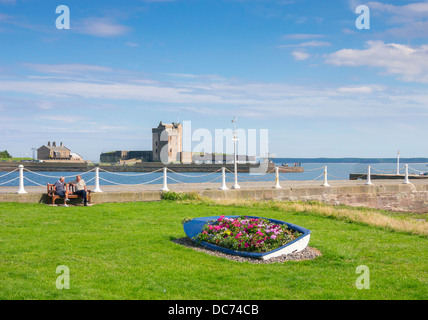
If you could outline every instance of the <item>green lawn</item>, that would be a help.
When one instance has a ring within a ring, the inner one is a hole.
[[[308,213],[288,212],[264,208],[237,206],[220,206],[201,203],[178,203],[170,201],[143,203],[103,204],[90,207],[51,207],[41,204],[0,203],[0,299],[428,299],[427,283],[428,263],[427,237],[392,231],[376,227]],[[200,252],[175,244],[171,240],[185,236],[181,223],[183,218],[210,216],[222,214],[255,215],[287,221],[312,230],[310,245],[320,250],[323,255],[316,260],[268,264],[239,263]],[[70,268],[70,290],[60,290],[56,288],[56,267],[64,264]],[[357,289],[355,283],[358,276],[355,269],[360,265],[366,265],[370,271],[370,289]]]

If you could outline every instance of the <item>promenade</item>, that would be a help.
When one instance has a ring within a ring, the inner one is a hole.
[[[234,200],[238,199],[300,201],[318,201],[336,205],[341,204],[397,211],[405,211],[423,213],[428,212],[428,182],[424,180],[411,180],[411,184],[405,184],[401,181],[393,180],[377,180],[371,185],[365,185],[366,181],[360,180],[328,180],[329,187],[323,186],[321,181],[281,181],[281,188],[274,188],[274,181],[243,182],[239,183],[240,189],[231,189],[233,183],[227,183],[228,190],[220,190],[221,183],[186,183],[168,184],[168,190],[176,192],[195,192],[204,197],[215,199]],[[115,185],[100,185],[102,192],[92,194],[92,200],[93,204],[106,203],[114,203],[140,201],[160,201],[162,194],[162,184],[121,186]],[[36,186],[27,186],[24,194],[16,194],[18,187],[0,187],[0,202],[43,203],[47,203],[46,187]],[[70,203],[79,205],[80,201],[72,201]],[[94,185],[88,185],[88,189],[94,189]],[[57,200],[57,204],[62,204],[62,200]]]
[[[147,185],[101,185],[100,187],[103,192],[111,193],[118,192],[133,192],[156,191],[160,191],[163,185],[161,184],[149,184]],[[218,190],[222,184],[218,182],[213,183],[169,183],[168,187],[170,191],[183,192],[187,192],[207,190]],[[321,187],[323,182],[318,180],[319,181],[281,181],[280,184],[282,189],[303,188],[308,188]],[[242,190],[261,189],[273,189],[275,182],[273,181],[256,181],[252,182],[247,181],[238,183]],[[364,186],[366,182],[365,180],[329,180],[328,183],[331,187],[341,187]],[[376,180],[373,184],[373,186],[389,186],[394,185],[398,186],[403,185],[402,181],[394,180]],[[40,186],[25,186],[25,190],[29,193],[34,194],[46,193],[46,187]],[[0,186],[0,194],[14,194],[18,190],[18,186],[10,187],[11,186],[6,187]],[[419,185],[428,185],[428,180],[411,180],[411,183],[416,186]],[[235,191],[231,189],[234,183],[227,183],[228,191]],[[93,190],[95,186],[93,185],[88,185],[88,190]]]

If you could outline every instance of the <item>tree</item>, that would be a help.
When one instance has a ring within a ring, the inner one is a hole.
[[[12,158],[12,157],[8,152],[7,150],[3,151],[0,151],[0,158]]]

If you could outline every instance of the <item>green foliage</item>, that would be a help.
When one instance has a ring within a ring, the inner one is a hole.
[[[0,269],[1,279],[0,300],[98,300],[102,299],[113,300],[249,300],[322,299],[369,300],[427,300],[428,254],[426,237],[391,231],[382,228],[328,218],[315,213],[303,213],[292,210],[276,211],[269,207],[219,206],[190,202],[161,201],[102,204],[86,207],[52,207],[42,204],[0,203]],[[180,222],[187,217],[217,216],[222,213],[228,215],[251,215],[281,220],[308,228],[312,232],[309,246],[320,250],[323,255],[314,260],[266,264],[243,263],[208,254],[178,244],[173,241],[186,236]],[[70,267],[70,290],[58,290],[55,285],[57,277],[56,268],[61,265]],[[361,274],[356,273],[356,267],[366,265],[370,271],[370,290],[360,290],[355,287],[356,280]]]
[[[181,223],[184,225],[186,223],[194,219],[192,218],[185,217],[187,218],[182,219]]]
[[[162,193],[162,198],[163,200],[176,201],[196,200],[200,200],[202,198],[198,193],[194,192],[187,192],[179,193],[171,191],[167,191]]]
[[[6,159],[11,158],[13,157],[8,153],[8,151],[6,150],[4,151],[0,151],[0,158]]]

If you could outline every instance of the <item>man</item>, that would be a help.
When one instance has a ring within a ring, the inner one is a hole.
[[[87,196],[88,193],[86,185],[84,181],[81,177],[80,175],[77,175],[75,180],[69,183],[73,186],[75,187],[74,194],[81,196],[84,202],[84,206],[88,206],[92,205],[88,203]]]
[[[54,185],[55,194],[65,198],[64,201],[64,206],[67,207],[69,206],[65,203],[68,201],[70,201],[68,198],[68,188],[66,182],[65,184],[65,179],[64,177],[60,177],[59,179]]]

